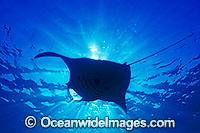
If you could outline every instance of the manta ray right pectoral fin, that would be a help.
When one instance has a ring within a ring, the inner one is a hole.
[[[116,101],[115,103],[117,103],[126,113],[127,111],[125,99],[125,96],[121,99]]]

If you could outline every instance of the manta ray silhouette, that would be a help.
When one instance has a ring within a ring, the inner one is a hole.
[[[115,62],[100,60],[95,60],[87,58],[71,58],[52,52],[47,52],[41,53],[35,56],[34,58],[44,57],[48,56],[55,57],[59,57],[66,63],[69,68],[70,72],[70,80],[67,84],[68,87],[71,88],[82,97],[82,100],[87,101],[93,101],[99,99],[105,101],[109,101],[114,102],[122,107],[122,108],[126,113],[126,110],[125,95],[130,82],[131,73],[130,68],[130,66],[153,56],[179,43],[187,38],[192,37],[193,33],[192,34],[161,50],[155,53],[138,60],[127,65],[127,63],[121,64]]]

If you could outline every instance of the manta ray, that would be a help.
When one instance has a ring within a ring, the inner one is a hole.
[[[93,101],[99,99],[104,101],[108,101],[113,102],[117,104],[126,112],[127,112],[125,99],[125,95],[130,82],[131,76],[130,66],[158,54],[167,49],[181,42],[187,38],[191,37],[193,34],[190,35],[174,43],[169,46],[164,48],[159,51],[152,54],[134,62],[127,64],[126,62],[122,64],[110,61],[102,60],[97,60],[86,58],[71,58],[52,52],[47,52],[41,53],[35,56],[34,58],[45,57],[49,56],[52,57],[58,57],[62,59],[66,64],[68,67],[70,71],[70,79],[68,83],[67,84],[68,88],[72,88],[76,93],[82,97],[82,100],[87,101]]]

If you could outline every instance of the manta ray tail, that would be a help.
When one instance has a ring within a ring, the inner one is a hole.
[[[174,43],[170,45],[169,46],[162,49],[154,53],[143,58],[133,62],[127,65],[131,65],[130,66],[137,63],[145,60],[160,53],[174,46],[187,39],[187,38],[191,38],[189,37],[193,36],[193,33],[189,35]]]

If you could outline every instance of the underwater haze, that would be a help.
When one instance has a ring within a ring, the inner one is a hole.
[[[83,119],[89,116],[103,118],[107,116],[111,119],[145,119],[149,121],[152,119],[172,119],[176,120],[176,128],[132,129],[134,130],[129,132],[142,133],[163,133],[167,132],[178,133],[196,133],[200,132],[200,25],[200,0],[107,0],[17,0],[1,0],[0,3],[0,132],[18,132],[23,133],[34,132],[128,132],[125,129],[109,128],[86,129],[66,128],[59,129],[49,128],[45,129],[40,126],[39,119],[44,116],[48,116],[53,119]],[[49,57],[36,60],[34,56],[40,53],[49,51],[58,53],[71,58],[80,58],[85,57],[97,60],[107,60],[123,64],[125,62],[130,63],[152,54],[193,33],[193,35],[180,43],[152,57],[131,66],[131,80],[125,96],[127,109],[127,114],[116,104],[112,102],[98,100],[89,102],[81,101],[81,97],[72,89],[67,87],[66,83],[69,81],[70,72],[66,65],[61,59]],[[27,115],[34,115],[38,120],[36,127],[32,129],[28,129],[23,123]]]

